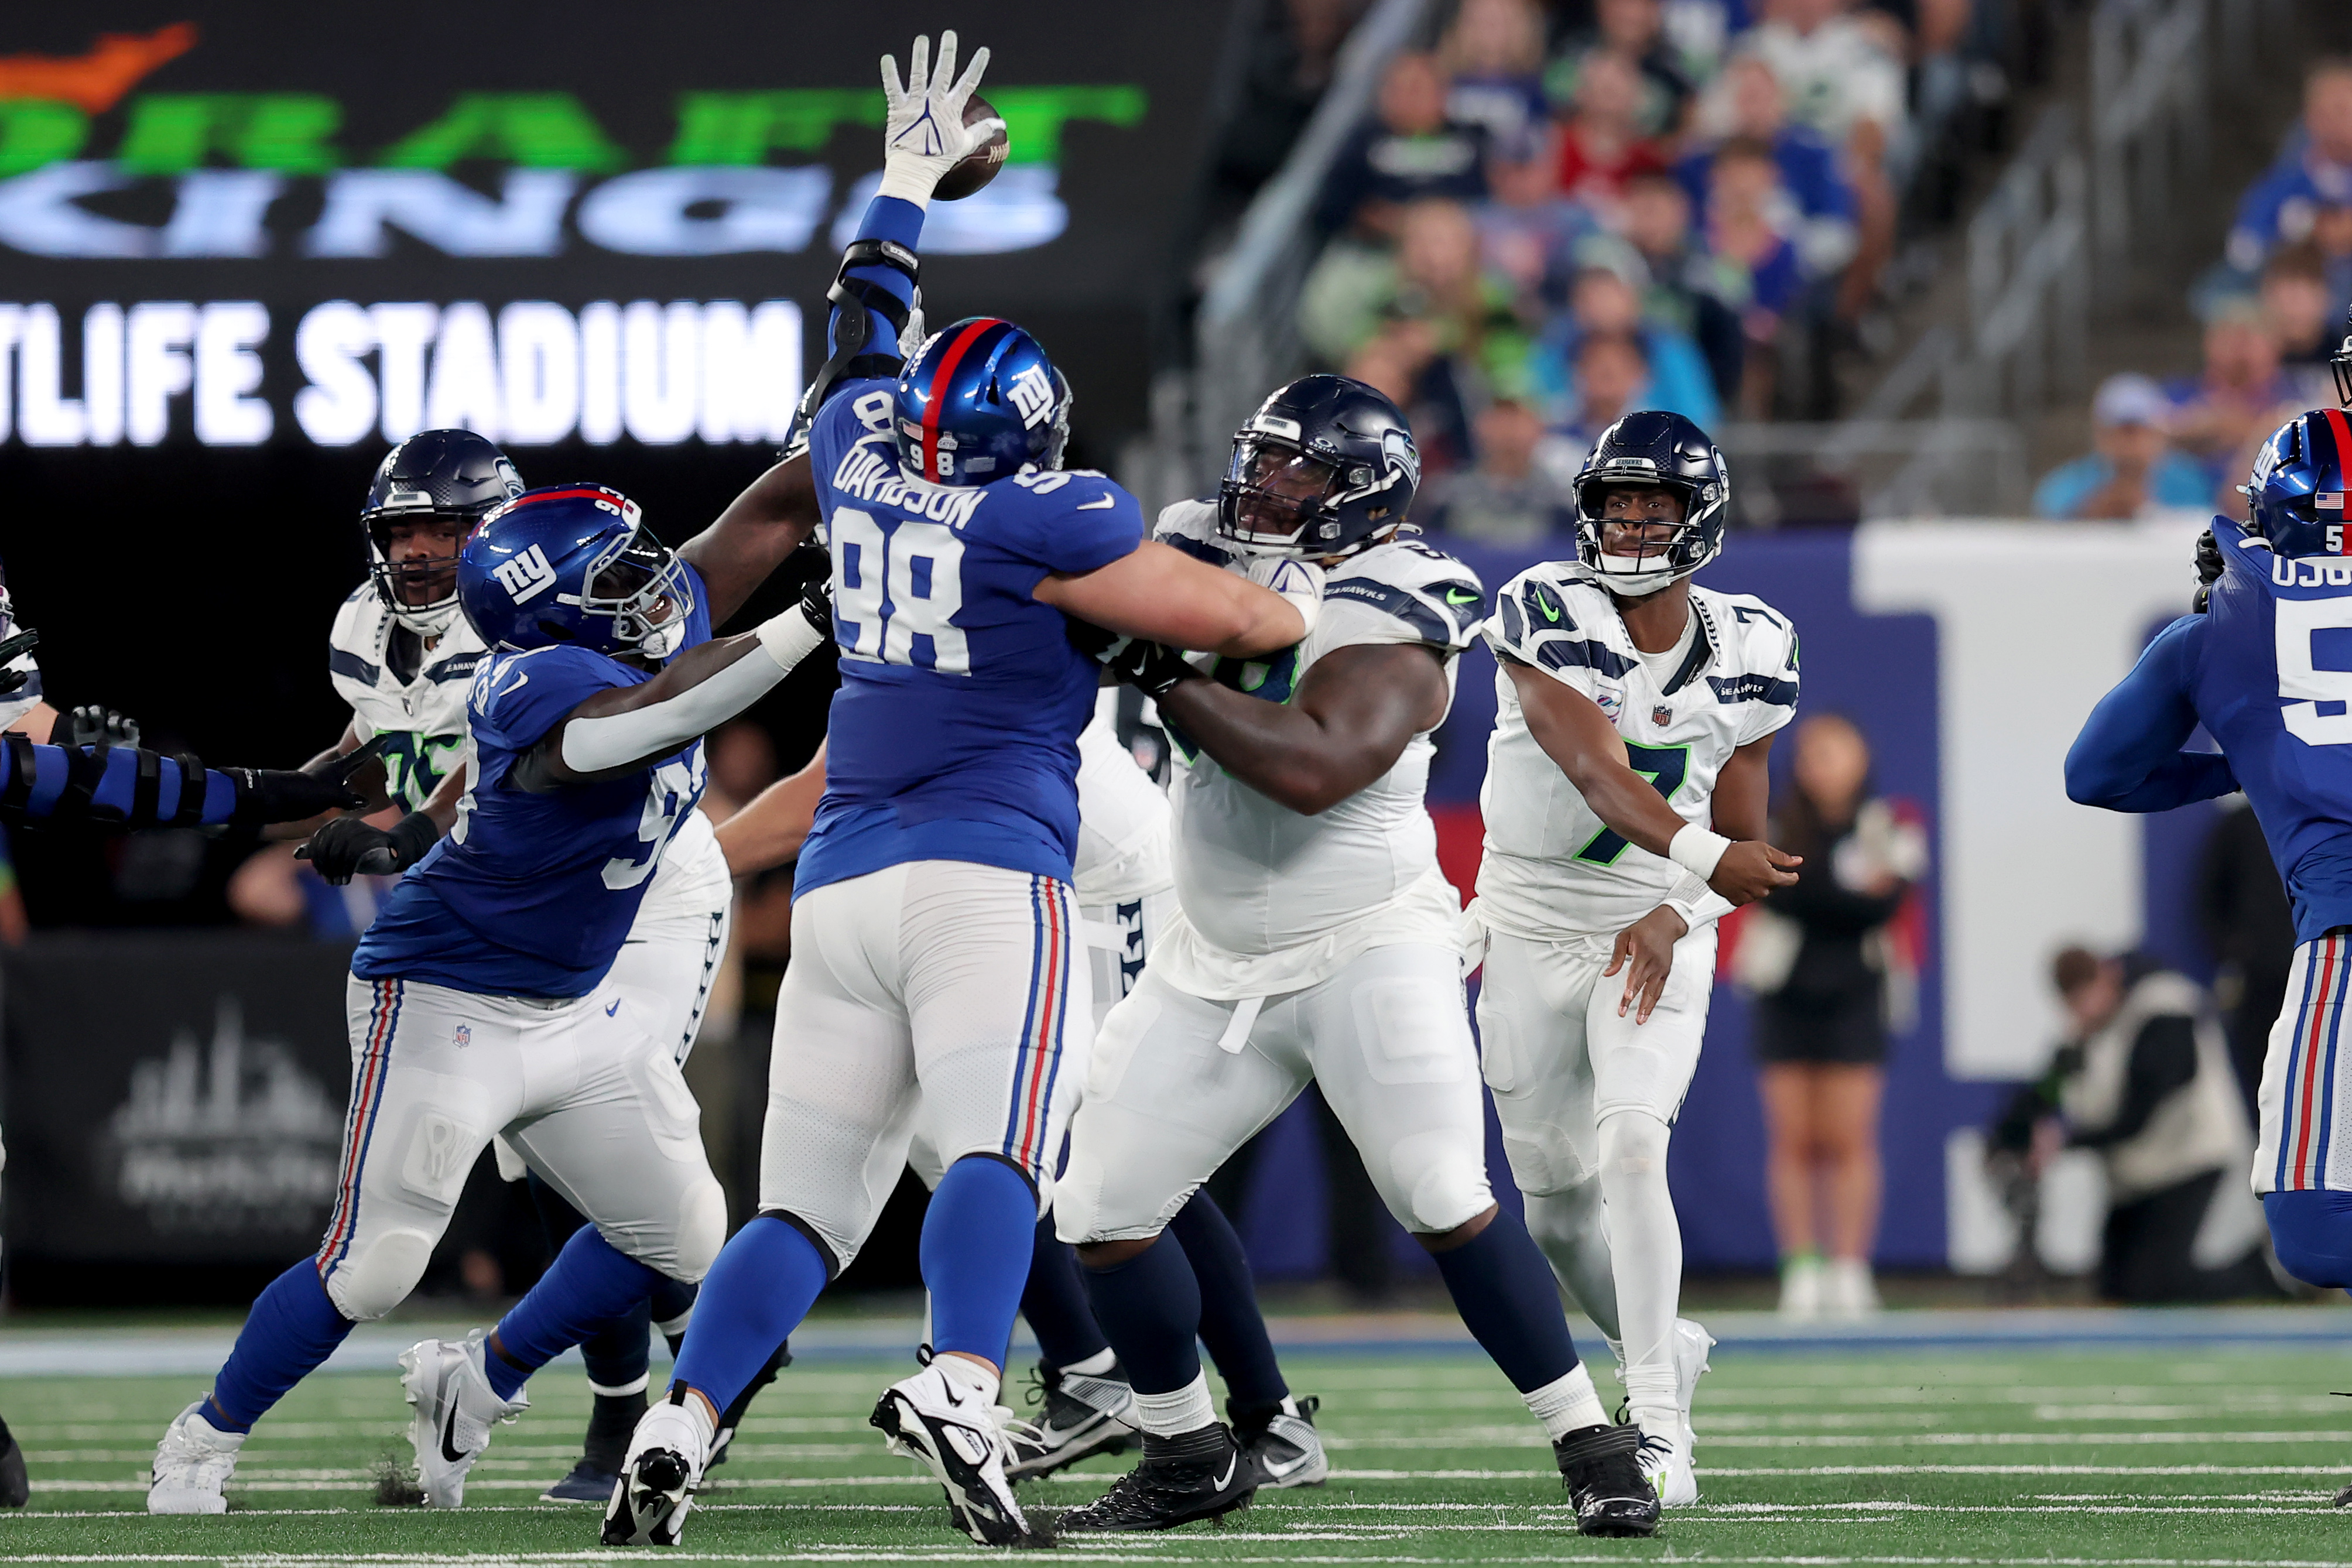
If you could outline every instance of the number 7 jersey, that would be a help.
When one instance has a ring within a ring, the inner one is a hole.
[[[1624,740],[1629,761],[1685,820],[1706,826],[1716,781],[1738,747],[1775,732],[1793,719],[1798,697],[1798,642],[1790,621],[1755,597],[1689,586],[1696,631],[1676,666],[1660,672],[1636,650],[1610,595],[1572,563],[1539,563],[1506,585],[1484,629],[1497,657],[1497,715],[1481,801],[1486,836],[1476,892],[1483,922],[1492,929],[1538,941],[1620,931],[1658,906],[1681,873],[1671,861],[1633,846],[1608,829],[1528,731],[1512,675],[1498,661],[1514,658],[1593,700]]]

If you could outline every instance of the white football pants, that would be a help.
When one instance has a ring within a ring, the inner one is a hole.
[[[793,960],[779,994],[761,1156],[760,1209],[791,1214],[826,1243],[836,1272],[857,1254],[897,1182],[919,1126],[940,1171],[973,1153],[1011,1163],[1036,1185],[1042,1215],[1053,1197],[1054,1164],[1083,1075],[1092,1036],[1088,964],[1081,959],[1075,906],[1067,884],[1046,877],[954,860],[909,862],[818,889],[796,900],[793,914]]]
[[[1483,1110],[1456,952],[1432,945],[1406,944],[1372,949],[1319,984],[1265,1000],[1253,1020],[1236,1014],[1253,1004],[1206,1000],[1180,991],[1152,969],[1107,1019],[1076,1121],[1056,1214],[1059,1237],[1076,1244],[1157,1235],[1205,1180],[1314,1081],[1352,1139],[1385,1205],[1405,1228],[1425,1235],[1453,1230],[1493,1203],[1485,1170]]]

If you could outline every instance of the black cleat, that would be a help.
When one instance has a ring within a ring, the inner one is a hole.
[[[29,1485],[26,1462],[21,1447],[4,1422],[0,1422],[0,1507],[21,1509],[26,1506],[29,1497]]]
[[[611,1469],[601,1468],[593,1458],[583,1458],[564,1478],[550,1486],[541,1496],[544,1501],[577,1501],[603,1504],[610,1500],[620,1479],[617,1468]]]
[[[1005,1473],[1015,1481],[1040,1478],[1096,1454],[1122,1454],[1132,1445],[1137,1432],[1132,1423],[1132,1393],[1123,1368],[1116,1364],[1103,1374],[1068,1373],[1042,1362],[1030,1391],[1030,1403],[1042,1405],[1035,1421],[1017,1423],[1007,1430],[1009,1455]]]
[[[0,1479],[5,1479],[5,1468],[9,1459],[15,1458],[18,1478],[15,1485],[14,1496],[20,1498],[25,1494],[21,1479],[22,1466],[21,1458],[16,1457],[15,1444],[11,1439],[6,1455],[0,1455]],[[2352,1508],[2352,1485],[2347,1485],[2336,1495],[2333,1506],[2338,1509]],[[7,1506],[22,1506],[21,1501],[10,1502]]]
[[[1554,1444],[1555,1456],[1576,1511],[1580,1534],[1599,1537],[1648,1537],[1655,1533],[1660,1515],[1658,1494],[1643,1474],[1639,1464],[1640,1432],[1633,1426],[1598,1426],[1570,1433]]]
[[[1056,1533],[1169,1530],[1198,1521],[1217,1519],[1249,1503],[1260,1483],[1259,1473],[1222,1424],[1171,1437],[1143,1436],[1143,1462],[1097,1501],[1061,1516],[1055,1524]]]

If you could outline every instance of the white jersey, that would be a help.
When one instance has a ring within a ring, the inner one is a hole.
[[[330,675],[336,690],[352,709],[354,731],[362,743],[379,734],[390,737],[383,754],[389,798],[414,810],[423,806],[443,777],[462,758],[467,731],[467,698],[471,680],[487,650],[469,623],[458,616],[422,655],[411,677],[404,681],[393,667],[393,638],[401,629],[372,583],[362,583],[339,609],[331,635]]]
[[[1192,994],[1213,998],[1268,996],[1317,984],[1370,947],[1403,942],[1458,944],[1459,900],[1437,868],[1434,827],[1423,801],[1433,750],[1426,731],[1414,735],[1389,773],[1318,816],[1297,814],[1237,780],[1170,726],[1180,768],[1173,785],[1174,864],[1180,911],[1151,959],[1153,968]],[[1216,679],[1264,700],[1287,703],[1313,662],[1336,649],[1357,645],[1420,644],[1439,654],[1451,696],[1455,658],[1477,633],[1485,599],[1475,573],[1454,559],[1407,536],[1370,548],[1328,572],[1318,622],[1306,642],[1260,661],[1220,660]],[[1162,512],[1158,537],[1198,557],[1231,565],[1216,537],[1214,506],[1188,500]]]
[[[1072,883],[1081,909],[1133,902],[1173,886],[1170,842],[1171,810],[1166,795],[1118,741],[1113,724],[1118,691],[1107,689],[1098,700],[1097,715],[1078,737],[1079,766],[1077,777],[1080,825]]]
[[[1636,649],[1608,592],[1569,561],[1535,565],[1506,585],[1484,630],[1496,654],[1531,667],[1591,699],[1610,719],[1627,745],[1629,761],[1685,820],[1706,826],[1716,781],[1738,747],[1777,731],[1794,717],[1799,688],[1797,636],[1790,621],[1755,597],[1691,586],[1693,634],[1674,668],[1657,668]],[[1630,844],[1607,828],[1528,731],[1510,671],[1497,668],[1497,715],[1481,799],[1486,832],[1477,906],[1484,925],[1526,938],[1550,939],[1620,931],[1658,906],[1682,873],[1675,863]]]

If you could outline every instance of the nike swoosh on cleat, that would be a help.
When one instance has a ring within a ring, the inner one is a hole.
[[[466,1456],[453,1447],[454,1428],[457,1413],[456,1404],[453,1400],[445,1419],[441,1439],[441,1449],[443,1459],[453,1464],[464,1462]]]
[[[1216,1489],[1222,1490],[1230,1484],[1237,1468],[1239,1453],[1236,1449],[1229,1458],[1228,1467],[1224,1474],[1213,1483]]]

